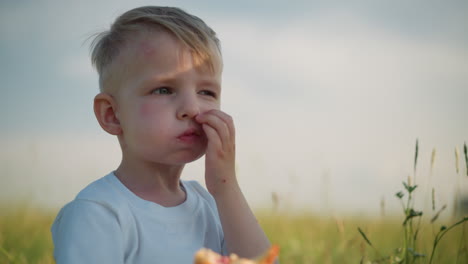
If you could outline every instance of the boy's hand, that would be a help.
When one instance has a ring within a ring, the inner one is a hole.
[[[235,172],[235,130],[232,117],[219,110],[212,109],[195,117],[196,121],[200,123],[208,139],[205,161],[205,176],[206,186],[209,192],[214,196],[224,191],[229,186],[237,186],[237,182]]]
[[[252,212],[246,200],[241,191],[236,178],[235,169],[235,131],[233,122],[231,117],[222,111],[216,110],[211,110],[199,115],[195,117],[196,121],[201,124],[208,140],[205,161],[205,175],[206,187],[215,199],[224,234],[224,238],[228,252],[235,253],[244,258],[252,258],[257,256],[264,252],[270,247],[270,243]]]

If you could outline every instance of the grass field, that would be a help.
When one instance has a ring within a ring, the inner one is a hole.
[[[372,219],[348,217],[343,218],[323,217],[307,214],[294,215],[290,214],[266,212],[258,214],[259,221],[264,228],[272,242],[279,245],[281,249],[280,256],[281,263],[362,263],[371,263],[370,260],[378,259],[393,253],[395,249],[401,248],[403,233],[402,224],[403,216]],[[13,207],[2,207],[0,218],[0,263],[53,263],[52,251],[53,247],[49,230],[56,212],[36,209],[25,206]],[[468,257],[466,247],[468,243],[468,225],[465,221],[465,225],[459,225],[446,235],[441,242],[434,259],[433,263],[468,263]],[[417,263],[426,263],[431,250],[434,235],[442,223],[432,225],[423,222],[417,250],[425,254]],[[363,230],[378,252],[369,246],[357,230],[358,226]],[[451,221],[447,219],[445,224],[449,225]],[[381,263],[391,263],[387,260]]]
[[[260,217],[260,222],[273,242],[279,244],[281,248],[281,263],[372,263],[387,256],[395,254],[395,250],[402,248],[404,236],[402,226],[403,217],[387,217],[380,219],[375,219],[351,217],[340,218],[328,217],[319,217],[311,215],[290,216],[280,215],[271,215]],[[449,232],[440,243],[432,263],[468,263],[468,257],[466,247],[468,240],[468,227],[466,223],[457,227],[456,232]],[[422,225],[417,251],[427,255],[423,257],[415,263],[427,263],[432,247],[434,235],[442,223],[431,225],[427,223]],[[368,245],[358,231],[358,226],[364,231],[374,248]],[[395,263],[388,259],[378,263]],[[446,225],[453,221],[447,221]]]
[[[54,263],[52,255],[53,247],[49,229],[56,213],[43,210],[32,208],[25,206],[12,207],[12,206],[7,207],[3,206],[0,211],[0,263]]]

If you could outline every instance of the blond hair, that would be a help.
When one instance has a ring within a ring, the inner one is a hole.
[[[214,63],[217,59],[221,60],[220,42],[215,33],[203,20],[180,9],[175,7],[144,6],[127,11],[116,19],[109,30],[96,34],[91,44],[91,60],[99,75],[99,85],[101,91],[105,91],[108,81],[113,78],[114,73],[111,66],[129,40],[131,35],[146,30],[163,30],[172,34],[180,41],[190,49],[196,64],[206,64],[212,72],[217,67],[223,67]]]

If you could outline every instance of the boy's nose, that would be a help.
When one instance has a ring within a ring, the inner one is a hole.
[[[183,99],[177,112],[177,118],[182,120],[183,119],[191,119],[193,118],[200,113],[200,111],[198,103],[196,99],[197,98],[186,98],[184,101]]]

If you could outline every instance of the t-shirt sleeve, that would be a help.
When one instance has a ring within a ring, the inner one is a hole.
[[[78,263],[97,264],[108,263],[119,264],[124,262],[123,238],[118,219],[116,214],[109,208],[102,204],[86,200],[74,200],[60,211],[51,229],[54,246],[54,257],[57,264],[71,264]]]

